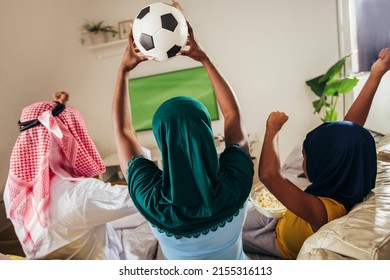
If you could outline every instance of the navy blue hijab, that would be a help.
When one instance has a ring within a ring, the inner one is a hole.
[[[348,121],[341,121],[339,122],[330,122],[324,123],[308,133],[304,141],[303,146],[306,156],[306,171],[308,178],[312,184],[307,187],[306,192],[316,196],[328,197],[333,199],[344,205],[348,212],[356,203],[361,202],[366,195],[374,188],[377,168],[376,153],[376,148],[374,140],[370,133],[361,126]]]

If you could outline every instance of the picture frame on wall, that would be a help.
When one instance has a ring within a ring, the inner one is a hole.
[[[118,23],[118,27],[119,39],[125,39],[127,38],[130,26],[130,24],[134,21],[131,19],[129,20],[121,21]]]

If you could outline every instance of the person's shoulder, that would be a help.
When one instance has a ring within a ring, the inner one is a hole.
[[[327,197],[318,197],[323,203],[327,211],[328,215],[328,219],[331,220],[335,218],[343,216],[347,214],[347,211],[342,203],[339,202],[334,199]]]
[[[53,186],[53,191],[55,191],[58,195],[75,197],[79,198],[91,195],[95,192],[99,193],[103,191],[112,192],[122,191],[122,188],[126,188],[126,186],[120,185],[113,185],[109,182],[105,182],[97,178],[75,178],[74,180],[70,180],[66,179],[59,181]]]
[[[231,171],[235,172],[239,171],[244,173],[250,177],[253,177],[254,164],[252,158],[246,149],[236,144],[227,146],[220,156],[220,161],[219,159],[221,169],[227,171]]]
[[[151,160],[147,158],[143,155],[134,155],[128,163],[128,172],[140,169],[145,169],[145,168],[152,171],[158,171],[159,169],[154,161]]]
[[[78,188],[93,189],[101,189],[99,190],[107,189],[111,190],[114,186],[114,188],[118,187],[122,187],[122,185],[114,185],[109,182],[105,182],[99,179],[95,178],[79,178],[77,182],[77,186]]]
[[[244,155],[250,159],[251,159],[251,157],[248,151],[244,148],[238,144],[231,144],[227,146],[221,154],[221,157],[223,157],[227,155],[235,155],[233,154],[240,155]]]

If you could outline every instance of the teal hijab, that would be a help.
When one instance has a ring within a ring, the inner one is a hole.
[[[227,148],[225,152],[221,155],[221,159],[225,157],[237,167],[229,166],[225,168],[220,162],[216,149],[209,113],[203,104],[194,99],[186,97],[176,97],[164,102],[155,113],[153,120],[153,132],[162,155],[163,171],[157,170],[144,159],[133,159],[129,165],[129,185],[130,193],[136,206],[145,217],[149,221],[160,230],[177,237],[188,236],[195,236],[215,229],[234,218],[246,200],[250,191],[253,175],[253,164],[248,154],[236,145]],[[142,169],[137,167],[143,165]]]

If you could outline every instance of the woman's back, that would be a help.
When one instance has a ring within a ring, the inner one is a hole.
[[[242,227],[246,216],[247,208],[247,203],[245,203],[243,208],[239,212],[237,216],[233,217],[233,221],[227,222],[223,226],[219,226],[216,231],[210,231],[206,234],[202,234],[198,237],[192,237],[190,238],[184,237],[177,239],[173,236],[168,236],[163,232],[158,231],[158,229],[152,226],[152,230],[158,240],[163,252],[165,259],[186,260],[198,260],[215,259],[222,260],[226,259],[245,260],[247,258],[243,251],[242,244]]]

